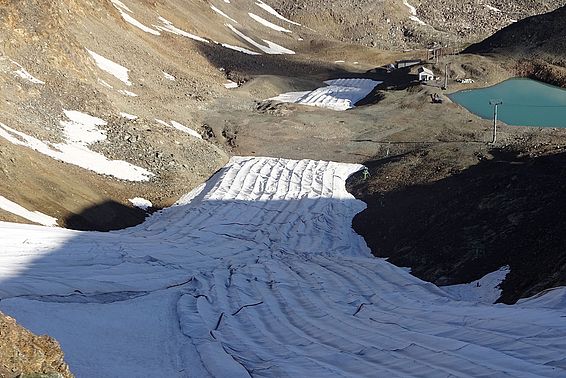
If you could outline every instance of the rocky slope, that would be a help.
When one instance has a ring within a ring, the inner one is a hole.
[[[564,228],[564,220],[556,210],[564,206],[563,192],[566,186],[566,178],[562,167],[566,159],[564,152],[536,157],[522,151],[520,146],[510,149],[495,149],[488,152],[476,152],[476,164],[462,169],[462,163],[440,148],[408,154],[390,159],[382,159],[368,163],[372,176],[368,181],[352,178],[349,189],[368,204],[368,209],[356,216],[352,226],[363,235],[375,254],[399,266],[411,267],[414,275],[438,285],[451,285],[471,282],[507,265],[511,270],[502,285],[501,302],[510,304],[550,288],[566,285],[566,253],[560,230]],[[473,157],[462,147],[459,153],[473,161]],[[441,156],[444,162],[433,165],[426,162],[439,161]]]
[[[19,326],[14,319],[0,313],[0,377],[6,378],[23,377],[66,378],[73,376],[64,360],[64,357],[59,345],[55,340],[47,336],[36,336]]]
[[[368,0],[351,0],[346,2],[337,0],[323,1],[300,1],[276,0],[276,8],[281,12],[310,26],[328,37],[386,49],[415,48],[434,44],[455,47],[476,42],[513,23],[526,17],[550,11],[566,4],[565,0],[467,0],[463,1],[445,0],[386,0],[377,2]]]
[[[292,53],[299,43],[298,34],[309,30],[287,22],[282,22],[293,34],[274,30],[264,25],[269,18],[273,24],[277,18],[251,1],[241,2],[236,6],[228,3],[178,0],[151,2],[104,0],[75,1],[3,0],[0,4],[0,37],[4,42],[0,49],[0,135],[0,196],[32,212],[39,211],[57,219],[59,226],[73,226],[66,220],[98,204],[109,202],[131,207],[128,199],[138,197],[148,198],[156,208],[171,205],[182,193],[201,183],[226,162],[235,137],[228,126],[220,125],[211,139],[203,120],[203,114],[219,97],[227,96],[230,90],[224,87],[229,77],[244,81],[249,67],[284,66],[285,72],[293,72],[292,63],[287,64],[278,56],[270,59],[271,54]],[[144,213],[134,209],[137,214],[124,213],[125,222],[112,222],[101,229],[122,227],[136,222]],[[0,219],[26,222],[23,217],[0,210]],[[129,179],[123,169],[143,173],[141,178]],[[298,70],[311,70],[312,65],[298,65]],[[80,124],[85,119],[98,125]],[[234,67],[244,74],[231,74]],[[257,20],[247,14],[253,12],[258,15]],[[238,106],[253,107],[251,102]]]
[[[465,52],[481,54],[489,54],[509,58],[514,69],[523,76],[530,76],[551,83],[566,87],[566,5],[556,10],[545,14],[527,18],[509,26],[483,41],[469,47]]]
[[[114,203],[113,208],[131,207],[128,198],[141,197],[149,199],[156,208],[171,205],[183,192],[199,184],[223,164],[236,144],[236,126],[215,119],[209,114],[224,113],[228,102],[232,109],[254,111],[256,99],[277,93],[275,87],[254,89],[247,96],[235,96],[224,86],[229,78],[241,83],[259,75],[329,77],[349,69],[332,64],[347,57],[380,65],[403,55],[349,46],[336,40],[397,49],[409,46],[422,46],[440,39],[460,41],[481,35],[510,21],[510,16],[518,18],[555,7],[560,1],[496,3],[503,11],[496,11],[479,2],[447,3],[387,1],[376,3],[363,0],[348,2],[295,2],[275,1],[270,4],[248,0],[237,3],[171,0],[151,3],[111,0],[74,1],[5,0],[0,3],[0,36],[5,42],[0,49],[1,123],[0,196],[32,212],[38,211],[55,218],[60,226],[74,226],[70,219],[101,203]],[[146,213],[133,209],[124,213],[124,222],[112,221],[105,227],[96,227],[94,220],[105,218],[93,216],[81,223],[96,229],[118,228],[136,223]],[[130,180],[110,169],[123,161],[143,178]],[[0,218],[15,221],[25,221],[23,217],[0,210]],[[99,124],[94,127],[82,125],[69,114],[84,118]],[[80,162],[74,154],[80,146],[89,150]],[[69,135],[69,125],[78,125],[83,130],[77,135]],[[88,169],[93,160],[99,161],[98,170]],[[471,29],[462,29],[464,24],[474,25]]]

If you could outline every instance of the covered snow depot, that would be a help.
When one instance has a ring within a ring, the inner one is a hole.
[[[434,75],[432,71],[431,70],[424,67],[420,67],[418,70],[418,73],[419,81],[429,81],[434,80]]]

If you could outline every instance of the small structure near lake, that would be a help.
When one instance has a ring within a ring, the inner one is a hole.
[[[424,81],[430,81],[434,80],[434,73],[429,69],[424,67],[420,67],[418,70],[418,73],[419,81],[423,82]]]

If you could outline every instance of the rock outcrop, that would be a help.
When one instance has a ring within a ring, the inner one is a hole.
[[[565,26],[566,14],[566,5],[556,10],[542,15],[530,17],[507,27],[481,42],[470,46],[465,52],[469,53],[497,55],[510,58],[512,67],[518,75],[531,77],[560,86],[566,87],[566,30]]]
[[[0,313],[0,377],[4,378],[21,377],[37,377],[64,378],[73,377],[68,365],[65,363],[63,353],[57,341],[48,336],[38,336],[33,334],[17,324],[13,318]]]

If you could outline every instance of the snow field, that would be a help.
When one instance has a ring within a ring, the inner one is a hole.
[[[410,376],[465,376],[562,377],[566,368],[566,323],[563,318],[566,292],[561,289],[515,306],[491,305],[457,301],[436,286],[420,280],[381,259],[373,258],[363,239],[351,229],[351,220],[365,205],[345,191],[345,180],[362,166],[327,162],[254,157],[233,159],[208,182],[180,199],[175,206],[158,212],[137,227],[109,233],[81,232],[0,222],[1,251],[0,256],[0,309],[33,331],[57,337],[74,372],[80,377],[117,376],[216,376],[220,377],[327,376],[405,377]]]
[[[383,82],[366,79],[337,79],[325,81],[326,87],[319,88],[312,91],[294,92],[285,93],[269,99],[275,101],[320,107],[338,111],[343,111],[355,107],[355,103],[361,100],[371,93],[376,86]]]

